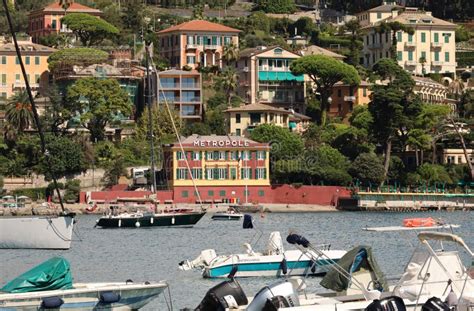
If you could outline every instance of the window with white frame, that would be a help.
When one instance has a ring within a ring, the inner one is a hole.
[[[257,168],[256,171],[256,179],[265,179],[266,177],[266,168]]]
[[[218,177],[220,180],[225,179],[227,179],[227,169],[225,168],[218,168]]]
[[[238,158],[238,151],[232,151],[230,155],[231,156],[231,160],[237,160]]]
[[[250,151],[242,151],[242,155],[241,156],[243,160],[249,160],[250,158]]]
[[[251,177],[251,168],[242,168],[242,179],[250,179]]]
[[[257,159],[260,160],[264,160],[265,158],[265,153],[267,152],[263,151],[258,151],[257,154]]]
[[[200,152],[193,152],[192,156],[193,158],[193,160],[200,160]]]
[[[206,154],[206,159],[209,160],[214,160],[214,153],[211,151],[207,151]]]
[[[176,154],[177,160],[183,160],[185,159],[184,154],[182,151],[178,151]]]
[[[182,180],[187,179],[187,169],[177,169],[176,172],[176,178]]]
[[[214,169],[212,168],[207,168],[206,171],[206,179],[209,180],[213,180],[214,178]]]
[[[224,151],[220,151],[219,154],[219,160],[226,160],[226,152]]]
[[[198,168],[192,168],[192,171],[191,169],[193,179],[202,179],[202,169]]]

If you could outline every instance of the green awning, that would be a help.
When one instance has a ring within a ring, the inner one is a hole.
[[[291,121],[290,123],[289,121],[289,128],[292,129],[296,128],[297,126],[296,122]]]
[[[259,71],[259,80],[262,81],[294,81],[303,82],[304,80],[304,76],[302,75],[295,75],[290,72],[263,71]]]

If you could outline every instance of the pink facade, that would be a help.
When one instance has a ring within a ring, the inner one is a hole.
[[[247,201],[251,203],[297,204],[322,205],[335,205],[340,197],[350,197],[350,192],[347,188],[336,186],[303,186],[297,187],[285,184],[286,185],[262,186],[256,186],[248,187],[248,196]],[[208,187],[205,186],[198,189],[202,200],[207,203],[217,203],[232,199],[236,199],[241,202],[245,202],[245,186],[230,186]],[[91,193],[81,192],[80,203],[87,203],[86,198],[93,201],[103,202],[105,201],[112,202],[120,198],[141,198],[148,197],[151,193],[148,191],[100,191]],[[193,187],[181,186],[168,191],[157,191],[157,197],[162,205],[167,201],[175,203],[186,203],[195,204],[198,200]]]

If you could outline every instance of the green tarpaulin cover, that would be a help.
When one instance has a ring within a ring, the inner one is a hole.
[[[72,289],[72,277],[69,262],[63,258],[59,257],[55,257],[48,260],[28,271],[6,284],[0,291],[11,293],[21,293],[62,289]]]
[[[341,267],[348,273],[351,274],[358,271],[362,268],[373,272],[378,283],[378,289],[382,291],[389,289],[384,275],[377,264],[373,255],[371,247],[367,246],[357,246],[345,254],[337,263]],[[326,275],[320,283],[321,286],[339,292],[346,290],[349,286],[349,280],[336,270],[333,267]]]

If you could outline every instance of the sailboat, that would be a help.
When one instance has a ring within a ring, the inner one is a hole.
[[[118,213],[116,207],[112,206],[108,214],[97,220],[96,226],[104,228],[122,228],[126,227],[130,228],[151,227],[191,227],[197,223],[206,213],[202,207],[200,211],[187,210],[179,209],[162,211],[159,213],[155,205],[154,212],[143,212],[139,211],[132,213]],[[149,63],[149,47],[145,46],[146,68],[146,99],[148,108],[149,118],[151,161],[152,191],[153,195],[156,196],[156,185],[155,164],[152,121],[152,114],[151,110],[152,106],[152,93]]]
[[[60,192],[57,186],[57,180],[53,173],[53,181],[61,206],[61,211],[58,215],[46,216],[8,216],[0,217],[0,249],[69,249],[71,244],[74,222],[74,214],[66,211],[64,207]],[[17,57],[22,73],[30,103],[34,121],[40,138],[42,154],[47,154],[44,135],[37,110],[31,90],[20,49],[18,45],[16,35],[12,25],[12,21],[6,1],[3,1],[3,4],[16,52]],[[47,156],[45,160],[49,161],[51,159]]]

